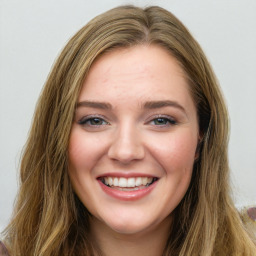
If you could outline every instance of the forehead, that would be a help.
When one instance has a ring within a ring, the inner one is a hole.
[[[132,97],[150,98],[156,96],[166,97],[167,98],[171,96],[185,98],[190,97],[189,92],[189,86],[184,71],[173,56],[166,50],[158,46],[153,46],[141,45],[135,47],[115,50],[105,54],[95,61],[91,68],[83,86],[79,99],[80,100],[85,97],[93,100],[95,97],[110,98],[112,97],[110,96],[123,98]]]

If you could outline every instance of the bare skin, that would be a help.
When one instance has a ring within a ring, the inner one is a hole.
[[[194,162],[197,156],[197,147],[199,136],[197,113],[185,74],[175,58],[163,49],[156,46],[139,46],[129,49],[123,49],[111,52],[98,59],[89,72],[79,96],[70,138],[69,149],[69,175],[75,192],[91,214],[91,235],[96,247],[100,249],[103,255],[140,256],[159,256],[163,253],[171,227],[172,213],[184,196],[190,184]]]
[[[146,233],[142,232],[139,234],[133,235],[135,234],[126,235],[128,234],[120,234],[115,232],[105,225],[103,226],[101,222],[97,220],[98,219],[93,220],[91,233],[92,237],[92,241],[95,241],[95,247],[100,249],[104,252],[103,256],[132,256],[161,256],[165,247],[168,237],[170,231],[171,221],[171,216],[170,216],[153,230],[149,234],[149,232]]]

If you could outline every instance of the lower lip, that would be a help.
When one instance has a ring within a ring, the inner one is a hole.
[[[98,181],[103,191],[110,196],[120,200],[129,201],[133,201],[138,200],[146,196],[147,195],[156,187],[157,181],[154,182],[154,183],[147,187],[142,189],[131,191],[123,191],[109,187],[105,185],[99,180]]]

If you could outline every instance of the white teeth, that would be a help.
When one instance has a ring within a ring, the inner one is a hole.
[[[112,186],[113,185],[113,181],[112,177],[109,177],[104,179],[106,180],[104,181],[108,180],[108,185]]]
[[[135,178],[128,178],[127,187],[135,187],[136,182],[135,184]]]
[[[135,184],[136,186],[140,186],[142,183],[142,179],[143,178],[140,177],[136,178]]]
[[[129,178],[119,177],[121,178],[115,177],[104,177],[104,179],[103,180],[105,185],[113,186],[117,187],[126,188],[133,188],[141,186],[145,186],[152,183],[153,179],[152,177],[133,177]]]
[[[119,187],[127,187],[127,179],[123,178],[120,178],[119,181]]]
[[[146,185],[148,180],[147,177],[143,177],[142,180],[142,184],[145,185]]]
[[[119,182],[118,178],[114,178],[113,183],[114,186],[119,186]]]

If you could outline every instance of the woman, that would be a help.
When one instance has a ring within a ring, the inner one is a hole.
[[[93,19],[72,38],[62,52],[55,64],[39,100],[21,164],[21,184],[13,218],[5,232],[5,243],[11,255],[218,255],[255,255],[255,245],[245,229],[229,195],[229,173],[227,157],[228,127],[228,114],[213,72],[200,47],[187,30],[171,13],[158,7],[151,7],[144,9],[131,6],[124,6],[109,11]]]

